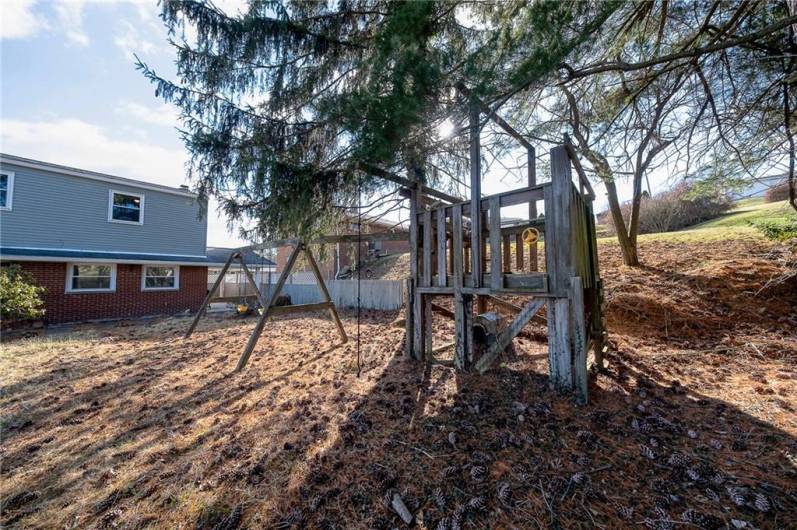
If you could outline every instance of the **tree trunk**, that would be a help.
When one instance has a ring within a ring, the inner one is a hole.
[[[617,235],[618,241],[622,252],[624,264],[630,266],[640,266],[637,249],[636,238],[630,238],[622,212],[617,193],[616,185],[612,179],[604,179],[604,184],[606,188],[610,210]]]

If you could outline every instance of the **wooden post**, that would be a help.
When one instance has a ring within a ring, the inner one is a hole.
[[[489,231],[490,253],[490,275],[491,281],[489,286],[493,289],[501,289],[503,286],[503,276],[501,252],[500,204],[498,196],[492,196],[489,200]]]
[[[571,334],[573,345],[573,367],[574,385],[581,404],[587,404],[588,398],[587,359],[587,339],[590,334],[585,322],[584,307],[584,290],[582,281],[580,277],[572,277],[571,282],[570,300],[571,314],[571,323],[572,327]]]
[[[238,252],[232,252],[225,263],[212,287],[208,292],[200,308],[197,312],[193,320],[183,338],[189,338],[197,326],[199,320],[209,304],[211,299],[222,283],[223,283],[224,277],[233,260],[238,254]]]
[[[471,269],[473,277],[473,286],[477,288],[482,287],[482,227],[481,204],[481,169],[480,146],[480,114],[478,102],[473,99],[470,104],[469,127],[470,131],[470,178],[471,204],[470,208],[471,228]]]
[[[282,273],[281,274],[269,299],[268,304],[264,309],[240,357],[235,370],[240,371],[245,367],[252,352],[261,334],[271,308],[285,283],[295,263],[301,248],[301,244],[297,244],[290,256]]]
[[[409,358],[413,358],[413,339],[414,335],[413,314],[413,302],[415,294],[413,280],[412,278],[407,278],[406,283],[405,314],[405,355]]]
[[[438,286],[442,287],[446,287],[447,281],[446,244],[446,207],[441,207],[436,210],[437,220],[437,262]]]
[[[410,274],[413,285],[412,293],[412,298],[407,302],[411,305],[413,314],[412,323],[412,335],[407,339],[411,341],[411,346],[410,353],[412,358],[417,360],[421,358],[422,344],[422,317],[421,298],[417,290],[419,286],[419,259],[418,255],[419,243],[419,225],[418,218],[419,192],[416,184],[410,191]]]
[[[428,287],[432,286],[432,251],[433,247],[432,238],[432,224],[431,211],[426,211],[422,213],[423,222],[422,231],[423,240],[422,283],[423,287]]]
[[[463,256],[464,250],[463,245],[462,204],[453,204],[452,209],[452,236],[453,258],[453,278],[456,344],[454,364],[457,369],[462,370],[467,369],[468,349],[468,320],[466,313],[469,304],[462,292],[464,277]],[[472,313],[472,304],[470,309]]]
[[[527,149],[527,158],[528,186],[536,186],[536,159],[535,150],[532,146]],[[529,252],[530,270],[535,271],[539,270],[538,261],[538,243],[534,241],[530,246]],[[536,201],[531,201],[529,204],[529,217],[532,221],[536,219],[538,215]]]
[[[310,250],[306,246],[302,245],[302,249],[309,262],[317,280],[317,284],[325,301],[330,303],[329,310],[330,315],[337,327],[342,341],[344,343],[348,342],[348,338],[338,314],[335,306],[331,298],[317,263]]]
[[[573,238],[571,222],[571,193],[572,187],[570,161],[565,146],[556,146],[551,151],[551,185],[545,189],[546,219],[545,248],[547,272],[549,276],[549,288],[555,297],[550,300],[548,308],[548,332],[550,376],[555,387],[561,391],[570,391],[573,386],[571,336],[572,327],[570,306],[571,278],[575,276],[573,261]]]

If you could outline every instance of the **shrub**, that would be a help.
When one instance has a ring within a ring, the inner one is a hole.
[[[19,265],[0,266],[0,319],[5,320],[25,320],[38,318],[44,315],[42,295],[45,289],[34,284],[31,276],[20,269]]]
[[[770,239],[783,241],[794,238],[797,238],[797,218],[788,218],[782,221],[763,221],[754,223],[754,226],[763,233],[766,237]]]
[[[643,196],[640,208],[639,230],[640,234],[676,231],[717,217],[731,208],[733,202],[724,194],[703,194],[697,195],[688,184],[682,184],[670,190],[651,196]],[[621,205],[623,216],[628,223],[631,212],[631,202]],[[616,233],[610,214],[607,218],[607,228],[612,234]]]
[[[768,203],[781,201],[789,199],[789,185],[788,180],[784,180],[784,181],[772,187],[767,190],[764,196],[764,201]]]

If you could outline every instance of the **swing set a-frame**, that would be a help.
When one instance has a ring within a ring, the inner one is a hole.
[[[247,283],[252,287],[255,296],[262,310],[257,323],[240,357],[235,370],[240,371],[245,367],[256,345],[268,319],[272,316],[326,310],[336,325],[342,344],[348,343],[348,337],[342,323],[316,260],[308,244],[357,243],[380,240],[407,240],[407,234],[397,233],[382,233],[375,234],[324,236],[308,242],[298,239],[284,239],[236,249],[231,253],[185,334],[184,338],[189,338],[196,328],[201,317],[205,314],[209,304],[220,299],[216,296],[229,268],[237,261],[244,273]],[[292,251],[274,287],[266,298],[244,260],[243,252],[249,250],[264,250],[286,246],[292,247]],[[321,302],[292,305],[275,305],[283,288],[299,258],[300,254],[304,255],[313,272],[322,298]]]

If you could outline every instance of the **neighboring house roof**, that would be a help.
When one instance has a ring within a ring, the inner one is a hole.
[[[40,249],[0,247],[0,260],[10,260],[60,262],[78,261],[83,262],[109,262],[138,264],[144,262],[151,262],[167,264],[202,265],[207,264],[207,258],[199,256],[190,256],[155,254],[75,250]]]
[[[13,165],[52,172],[64,175],[108,182],[137,188],[157,191],[194,198],[196,198],[197,194],[182,186],[178,188],[111,175],[107,174],[30,159],[4,153],[0,153],[0,163]]]
[[[220,267],[224,265],[228,259],[231,253],[237,250],[236,248],[214,247],[207,247],[206,252],[208,266],[216,266]],[[246,266],[271,267],[275,266],[274,262],[261,256],[252,250],[246,250],[241,252]],[[233,264],[238,265],[237,260]]]

